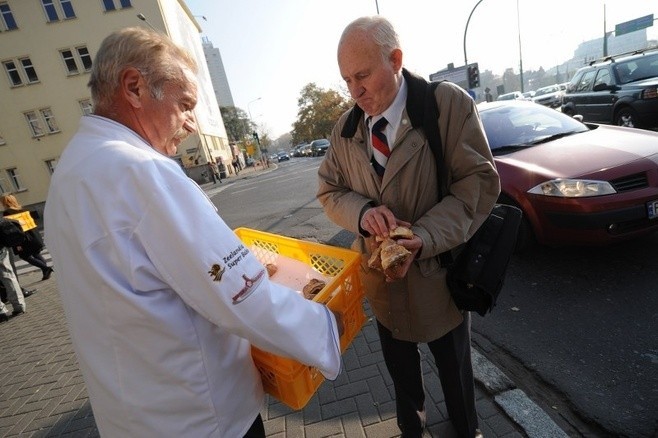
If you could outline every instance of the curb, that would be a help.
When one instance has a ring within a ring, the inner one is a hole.
[[[501,407],[512,420],[523,429],[529,438],[568,438],[567,434],[535,403],[507,377],[504,373],[473,347],[472,352],[474,379],[479,382],[493,398],[496,404]]]

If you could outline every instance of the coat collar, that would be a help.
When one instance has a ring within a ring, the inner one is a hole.
[[[424,98],[428,83],[421,77],[410,72],[403,68],[402,73],[407,83],[407,91],[406,110],[413,128],[421,127],[423,122],[424,108]],[[363,120],[364,112],[356,103],[348,115],[346,122],[341,132],[341,137],[346,138],[352,138],[355,134],[360,121]]]

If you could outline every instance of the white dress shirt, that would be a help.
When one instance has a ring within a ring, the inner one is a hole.
[[[250,344],[316,367],[329,379],[335,379],[340,369],[340,353],[334,316],[322,305],[305,299],[296,292],[269,281],[265,269],[218,215],[217,210],[199,186],[189,179],[176,162],[154,150],[132,130],[111,120],[96,116],[86,116],[59,160],[51,181],[44,217],[46,241],[57,271],[57,282],[73,342],[99,430],[104,437],[242,437],[261,410],[264,398],[260,377],[250,357]]]

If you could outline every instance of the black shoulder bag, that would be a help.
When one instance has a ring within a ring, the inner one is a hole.
[[[463,246],[461,251],[453,260],[452,251],[439,254],[441,265],[447,268],[447,283],[452,297],[459,309],[473,311],[483,316],[492,310],[501,291],[509,262],[514,250],[522,215],[521,210],[513,206],[502,204],[496,204],[487,218],[477,231]],[[442,145],[438,125],[439,113],[434,91],[439,82],[432,82],[427,85],[423,127],[437,164],[440,198],[447,192]]]

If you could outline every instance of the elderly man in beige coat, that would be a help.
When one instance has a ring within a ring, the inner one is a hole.
[[[357,19],[345,28],[338,47],[338,62],[341,73],[356,104],[340,118],[332,133],[330,147],[320,167],[318,197],[328,217],[337,224],[357,235],[353,247],[363,254],[362,276],[367,298],[376,317],[384,358],[395,387],[398,424],[404,437],[421,437],[425,426],[424,390],[417,342],[426,342],[436,361],[450,418],[459,436],[471,437],[479,435],[470,352],[470,314],[457,308],[446,285],[446,271],[441,265],[438,255],[463,243],[471,237],[490,212],[500,191],[500,182],[474,102],[464,90],[450,83],[441,83],[434,92],[439,112],[438,126],[444,151],[447,191],[442,198],[439,193],[437,166],[418,116],[425,102],[419,98],[427,85],[426,81],[402,68],[402,53],[395,30],[387,20],[378,16]],[[388,276],[368,267],[366,263],[376,245],[375,236],[383,237],[399,224],[409,226],[415,235],[399,242],[413,254],[396,273]],[[386,118],[382,132],[390,154],[382,166],[371,136],[380,118]]]

